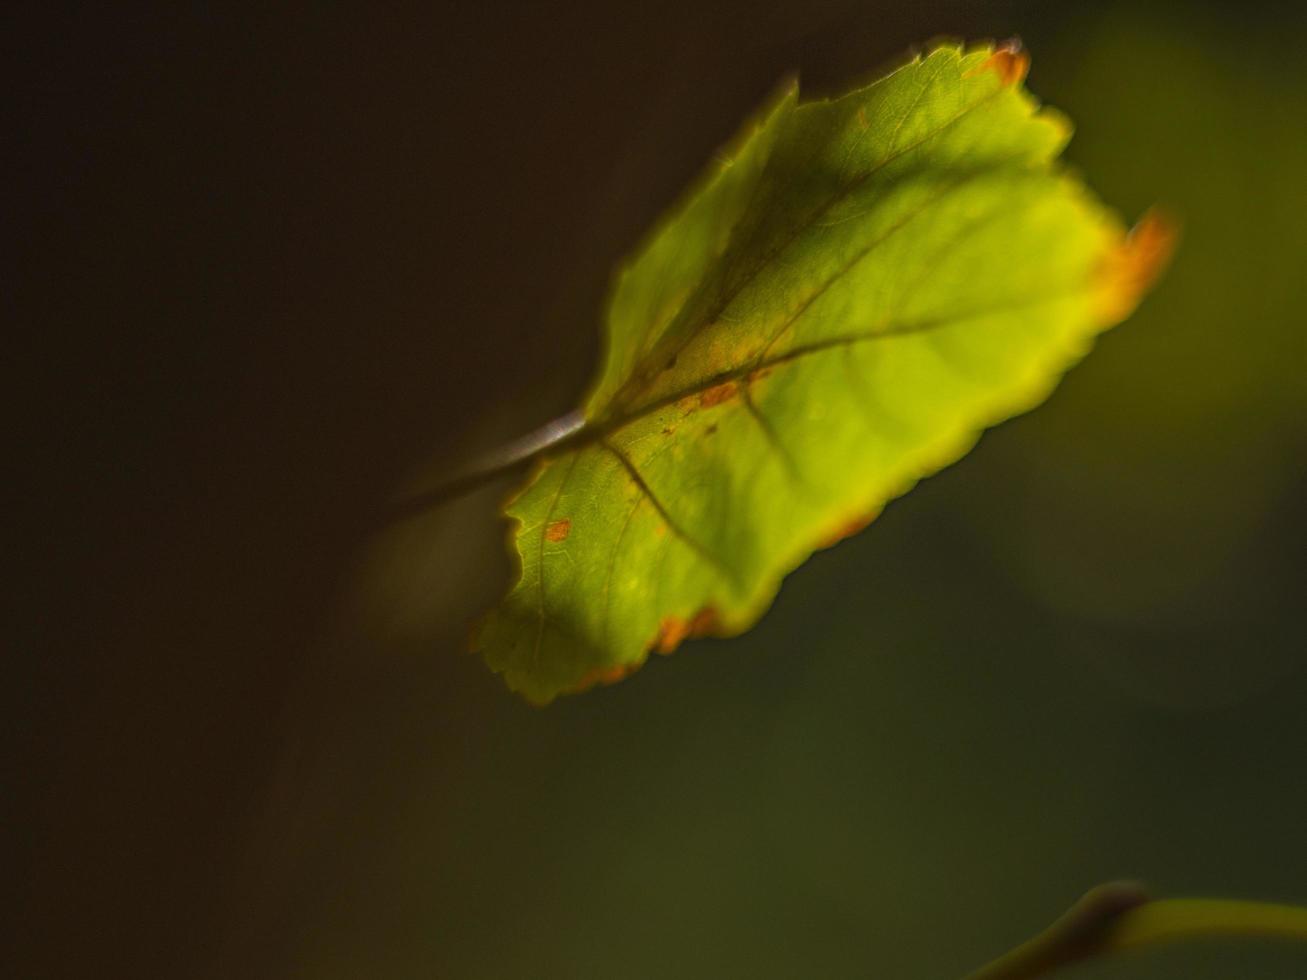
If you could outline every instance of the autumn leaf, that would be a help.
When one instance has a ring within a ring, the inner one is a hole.
[[[584,407],[584,426],[538,466],[506,508],[520,571],[508,595],[480,626],[475,637],[490,666],[534,703],[623,677],[655,651],[669,652],[690,635],[733,635],[750,627],[769,606],[783,577],[815,551],[864,526],[890,500],[969,450],[982,429],[1039,403],[1100,331],[1127,316],[1166,260],[1173,235],[1161,219],[1147,216],[1132,234],[1056,161],[1070,134],[1069,122],[1024,91],[1025,57],[1012,46],[940,46],[876,83],[836,99],[800,102],[795,85],[787,86],[618,274],[608,311],[606,360]]]

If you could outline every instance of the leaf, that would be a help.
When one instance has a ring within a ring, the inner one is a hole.
[[[491,667],[535,703],[627,675],[654,650],[668,653],[689,635],[734,635],[750,627],[769,606],[783,576],[813,553],[868,523],[889,500],[968,451],[982,428],[1038,404],[1099,331],[1127,316],[1170,252],[1170,229],[1152,216],[1131,234],[1055,161],[1071,131],[1063,117],[1038,105],[1022,87],[1027,59],[1014,48],[941,46],[876,83],[837,99],[801,103],[789,84],[618,275],[608,312],[606,362],[584,406],[585,427],[538,467],[507,507],[520,574],[508,595],[481,625],[475,638]]]

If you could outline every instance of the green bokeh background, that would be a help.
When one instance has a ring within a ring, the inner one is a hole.
[[[1034,18],[1032,89],[1079,121],[1070,159],[1105,197],[1131,216],[1158,200],[1184,220],[1185,240],[1174,270],[1130,325],[1110,335],[1045,408],[989,435],[974,455],[896,504],[870,530],[794,574],[761,627],[736,641],[696,643],[624,684],[537,712],[493,693],[446,731],[468,747],[455,780],[414,800],[390,839],[349,862],[364,879],[379,875],[400,887],[408,951],[390,950],[397,975],[430,960],[457,977],[955,977],[1035,930],[1096,881],[1140,877],[1164,894],[1216,894],[1307,901],[1307,691],[1301,619],[1307,402],[1305,392],[1302,174],[1307,173],[1307,85],[1274,30],[1232,32],[1217,12],[1179,8],[1146,14],[1124,8]],[[1305,952],[1222,946],[1083,968],[1082,977],[1298,977],[1307,972]],[[383,943],[322,943],[307,975],[357,976]]]
[[[253,399],[274,434],[223,443],[205,481],[162,484],[176,506],[163,553],[239,554],[247,571],[158,586],[152,560],[131,565],[108,625],[163,615],[166,629],[79,640],[92,680],[40,675],[41,691],[78,690],[77,710],[36,710],[56,751],[42,762],[24,885],[34,976],[74,963],[141,975],[336,978],[956,978],[1039,929],[1094,883],[1139,878],[1159,892],[1307,902],[1307,634],[1301,617],[1307,573],[1307,274],[1307,72],[1298,53],[1303,16],[1251,6],[828,3],[736,9],[463,11],[429,16],[436,60],[456,48],[467,76],[435,136],[416,136],[440,178],[398,176],[395,201],[459,197],[457,176],[489,168],[466,210],[423,215],[379,247],[410,251],[412,294],[378,274],[377,373],[329,392],[307,384]],[[1158,201],[1184,222],[1175,265],[1132,320],[1106,335],[1045,406],[986,435],[973,454],[895,503],[869,528],[793,573],[760,626],[733,641],[695,641],[618,685],[537,710],[513,697],[461,646],[467,620],[503,589],[507,568],[493,511],[497,489],[373,539],[365,516],[405,469],[434,456],[413,481],[570,407],[597,355],[597,311],[608,269],[785,69],[798,68],[808,89],[833,92],[934,34],[1016,35],[1034,54],[1028,86],[1078,125],[1068,156],[1103,198],[1131,217]],[[1203,980],[1307,976],[1307,949],[1224,942],[1087,965],[1067,976]],[[290,61],[292,83],[309,88],[344,63],[420,58],[402,17],[360,33],[305,16],[293,28],[322,62]],[[206,502],[236,488],[277,501],[252,530],[233,504],[202,537]],[[276,390],[279,371],[317,369],[261,340],[253,389]],[[358,380],[340,365],[374,341],[330,345],[333,379]],[[324,168],[305,209],[349,195]],[[318,415],[276,415],[273,406],[312,394]],[[379,81],[357,99],[384,107],[394,95]],[[158,681],[174,661],[194,664],[183,681]],[[367,318],[367,288],[339,317]]]

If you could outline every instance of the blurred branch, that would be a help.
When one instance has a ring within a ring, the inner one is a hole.
[[[1044,932],[968,976],[965,980],[1035,980],[1073,963],[1090,958],[1190,939],[1233,937],[1277,938],[1307,941],[1307,908],[1248,902],[1196,899],[1151,901],[1140,885],[1119,881],[1094,888]]]

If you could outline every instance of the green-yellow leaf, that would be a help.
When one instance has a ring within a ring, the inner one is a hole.
[[[507,508],[521,575],[478,630],[477,645],[510,686],[536,703],[630,673],[654,650],[668,652],[688,635],[741,633],[767,610],[783,576],[814,552],[866,524],[886,502],[967,451],[983,428],[1039,403],[1100,331],[1127,316],[1165,258],[1171,237],[1162,221],[1148,218],[1131,234],[1056,162],[1070,125],[1024,91],[1025,57],[1011,48],[942,46],[871,85],[837,99],[799,103],[795,86],[787,87],[619,273],[608,312],[606,362],[584,406],[585,428],[538,467]]]

